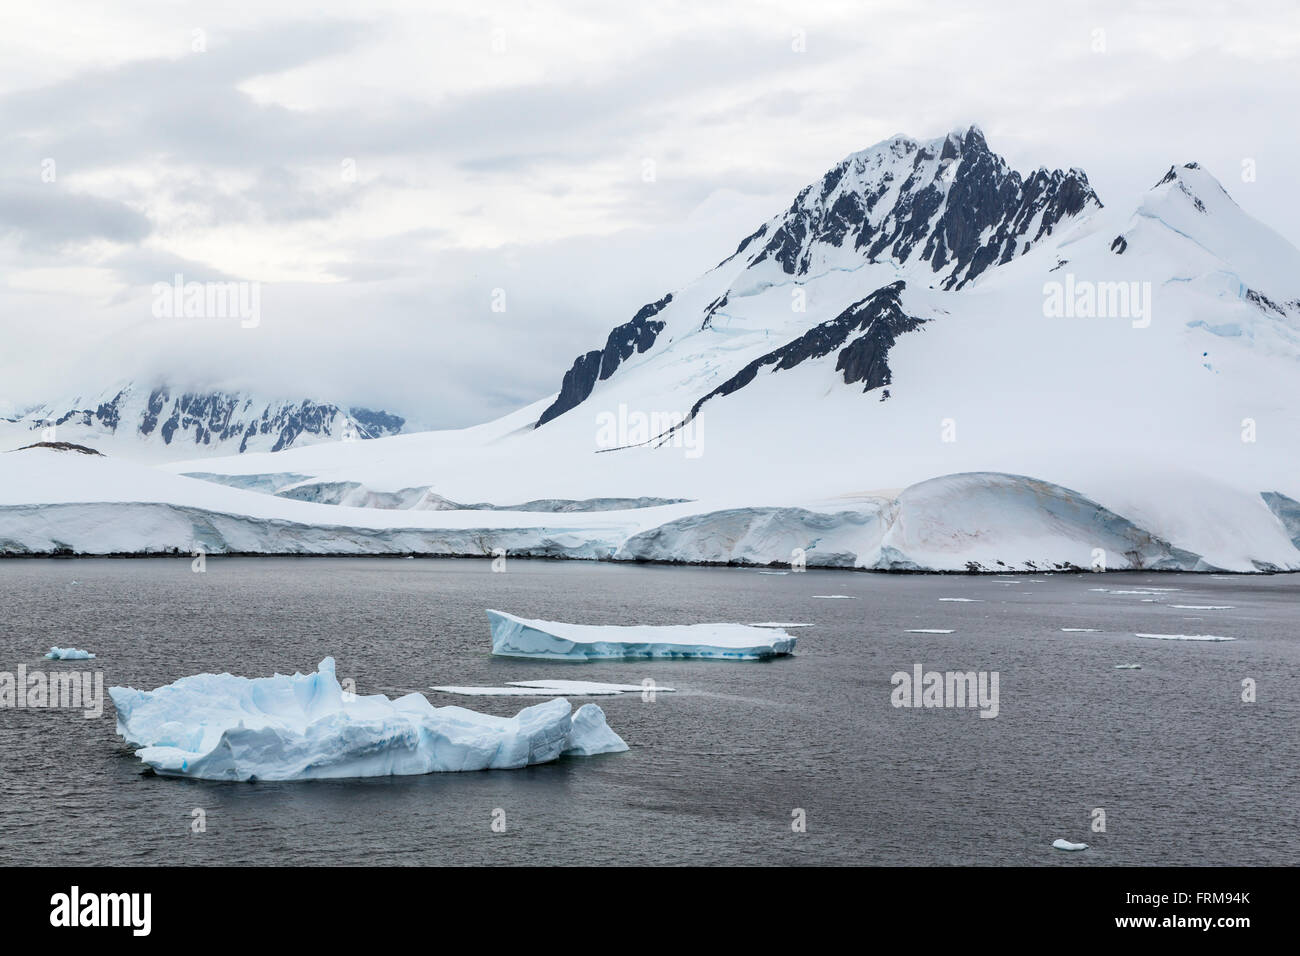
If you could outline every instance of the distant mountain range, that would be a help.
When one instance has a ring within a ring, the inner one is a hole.
[[[405,419],[385,412],[309,400],[271,399],[240,393],[175,389],[163,386],[145,388],[129,382],[88,397],[80,396],[31,408],[19,416],[0,420],[7,435],[29,432],[142,459],[159,460],[276,451],[327,440],[372,439],[400,433]]]

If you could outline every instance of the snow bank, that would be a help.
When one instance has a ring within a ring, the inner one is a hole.
[[[897,498],[898,515],[883,536],[874,566],[882,568],[1003,571],[1021,569],[1090,568],[1096,548],[1105,551],[1108,569],[1137,568],[1152,570],[1205,570],[1198,556],[1169,544],[1076,491],[1052,483],[1020,475],[980,472],[944,476],[909,486]]]
[[[44,655],[46,659],[61,660],[85,660],[94,659],[96,655],[85,650],[73,648],[62,648],[55,646],[50,648],[49,652]]]
[[[946,475],[887,492],[856,494],[821,504],[719,509],[717,500],[615,510],[562,513],[489,510],[400,510],[320,504],[227,485],[106,458],[56,454],[37,449],[0,455],[0,554],[188,554],[201,547],[207,554],[396,555],[555,557],[574,559],[769,565],[802,561],[808,566],[900,571],[1030,571],[1090,567],[1100,549],[1110,570],[1300,569],[1300,554],[1260,496],[1224,497],[1214,520],[1225,527],[1245,527],[1260,550],[1218,565],[1153,533],[1173,519],[1142,523],[1124,516],[1069,488],[1028,477],[987,472]]]
[[[670,521],[630,537],[616,552],[616,559],[721,563],[764,564],[789,561],[800,550],[809,566],[853,568],[859,564],[859,555],[871,549],[882,533],[880,504],[871,501],[858,510],[821,512],[799,507],[752,507],[703,512]]]
[[[755,660],[793,653],[797,639],[778,629],[731,623],[660,626],[613,626],[585,625],[524,619],[489,609],[494,655],[573,660],[586,660],[611,658],[701,658],[740,660]]]
[[[513,718],[491,716],[458,707],[434,707],[424,696],[414,693],[392,700],[382,695],[360,696],[344,693],[336,679],[334,659],[326,657],[315,673],[252,679],[225,674],[198,674],[148,692],[116,686],[109,691],[117,712],[117,731],[146,763],[160,774],[220,780],[296,780],[420,774],[431,772],[518,768],[554,760],[563,754],[588,755],[628,750],[627,745],[606,726],[603,710],[590,703],[572,714],[569,702],[561,697],[523,709]]]

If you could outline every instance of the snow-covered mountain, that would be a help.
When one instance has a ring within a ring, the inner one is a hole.
[[[45,404],[0,421],[0,435],[8,446],[48,439],[87,445],[102,451],[148,461],[184,459],[202,455],[218,456],[254,452],[273,452],[327,440],[371,439],[399,433],[405,420],[389,413],[308,400],[279,400],[223,391],[174,389],[164,386],[147,387],[128,382],[90,395]]]
[[[974,128],[923,144],[902,135],[847,158],[800,192],[790,207],[767,222],[741,242],[735,253],[708,274],[728,276],[725,287],[703,307],[700,330],[713,328],[716,315],[721,317],[718,328],[733,328],[728,308],[734,299],[751,298],[778,285],[797,291],[824,274],[883,262],[934,287],[958,290],[988,269],[1023,254],[1067,220],[1102,206],[1083,172],[1039,169],[1026,179],[989,150],[982,132]],[[539,417],[540,426],[585,400],[598,381],[608,380],[633,353],[644,353],[654,345],[669,320],[661,314],[675,303],[671,292],[611,332],[604,347],[579,357],[565,377],[557,400]],[[869,349],[860,344],[852,361],[860,369]],[[786,368],[799,360],[789,352],[780,358]],[[819,348],[810,338],[793,351]],[[807,307],[792,297],[792,312]],[[694,302],[684,307],[695,316]]]
[[[694,282],[647,304],[571,365],[556,394],[484,426],[170,464],[143,480],[120,463],[38,449],[0,459],[0,545],[13,550],[110,550],[125,543],[186,549],[189,537],[211,550],[513,552],[630,559],[766,562],[891,569],[1121,568],[1300,569],[1300,251],[1242,211],[1210,173],[1193,163],[1152,171],[1152,188],[1130,199],[1099,200],[1082,171],[1012,171],[974,127],[924,142],[898,136],[847,157]],[[133,504],[88,532],[86,510],[111,499]]]

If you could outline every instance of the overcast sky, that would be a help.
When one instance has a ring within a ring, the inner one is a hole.
[[[926,139],[975,122],[1015,168],[1081,166],[1106,204],[1130,204],[1174,162],[1201,161],[1248,212],[1300,243],[1295,103],[1300,84],[1300,13],[1294,0],[1243,3],[847,2],[372,2],[8,2],[0,5],[0,409],[93,393],[126,379],[161,380],[387,408],[428,426],[481,422],[550,393],[576,354],[602,345],[609,328],[729,255],[739,240],[845,155],[899,132]],[[155,318],[152,287],[178,274],[195,281],[226,279],[260,283],[261,325],[243,329],[237,319]],[[505,311],[492,311],[495,289],[505,290]],[[1255,181],[1242,182],[1244,160],[1253,161]]]

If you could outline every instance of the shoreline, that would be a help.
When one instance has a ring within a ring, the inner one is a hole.
[[[1300,570],[1260,569],[1254,571],[1122,568],[1097,571],[1069,565],[1047,568],[968,569],[956,570],[848,567],[841,565],[818,565],[809,563],[806,570],[893,575],[969,576],[973,577],[1044,574],[1049,575],[1160,574],[1220,575],[1246,578],[1295,574],[1300,575]],[[433,552],[386,553],[324,553],[244,551],[205,552],[204,559],[237,558],[357,559],[496,560],[492,554],[437,553]],[[781,570],[796,574],[786,563],[723,562],[651,559],[587,558],[547,555],[507,555],[508,560],[526,561],[592,563],[762,570]],[[98,559],[129,560],[165,559],[194,560],[194,553],[177,550],[99,553],[81,552],[0,552],[0,560],[75,560]]]

